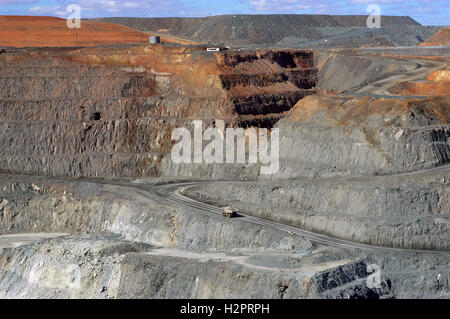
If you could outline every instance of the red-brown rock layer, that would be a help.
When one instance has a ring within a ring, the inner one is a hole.
[[[450,27],[439,29],[434,35],[424,42],[419,45],[421,46],[446,46],[450,45]]]
[[[132,43],[148,43],[150,34],[133,29],[119,24],[100,22],[91,22],[81,21],[81,28],[68,29],[66,20],[52,17],[26,16],[0,16],[0,46],[23,47],[83,47],[109,44]],[[174,37],[166,36],[161,37],[162,42],[170,42],[184,44],[193,44],[194,42]]]

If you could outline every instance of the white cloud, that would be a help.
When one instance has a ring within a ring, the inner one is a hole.
[[[319,14],[328,13],[331,11],[335,11],[337,7],[343,9],[342,2],[349,2],[347,1],[337,1],[315,0],[250,0],[248,2],[253,9],[260,12],[275,13],[300,13]]]
[[[59,6],[48,7],[40,6],[34,6],[29,9],[29,13],[30,12],[34,14],[52,14],[61,7]]]
[[[433,8],[432,8],[428,6],[425,7],[415,8],[410,9],[411,12],[416,12],[421,13],[432,12],[434,11]]]
[[[358,4],[387,4],[402,3],[411,2],[411,0],[351,0],[350,2]]]
[[[82,8],[82,17],[87,18],[91,17],[114,16],[140,16],[144,17],[159,16],[170,16],[177,13],[178,11],[183,10],[186,12],[190,12],[190,10],[177,2],[178,0],[123,0],[118,0],[114,1],[108,0],[58,0],[56,5],[50,6],[40,5],[38,4],[32,7],[27,10],[29,14],[38,15],[49,15],[61,17],[67,17],[66,9],[68,5],[74,3],[78,5]],[[17,3],[17,0],[0,0],[0,3],[7,1]],[[25,2],[35,3],[37,0],[19,0]],[[173,11],[176,7],[180,10]]]
[[[290,0],[249,0],[249,4],[256,10],[261,11],[275,11],[292,10],[298,8],[306,8],[306,7],[310,8],[311,7],[310,3],[309,5],[305,5],[304,2],[306,1]]]
[[[4,5],[19,4],[31,4],[36,2],[36,0],[0,0],[0,5]]]
[[[350,11],[352,6],[360,5],[377,4],[381,5],[409,4],[414,7],[422,7],[425,3],[436,2],[438,3],[446,0],[343,0],[339,1],[325,0],[248,0],[249,5],[254,9],[258,11],[277,12],[281,12],[291,10],[323,10],[335,8],[339,11]]]
[[[135,1],[125,1],[117,0],[119,1],[100,0],[96,1],[88,0],[79,0],[78,3],[84,11],[92,12],[97,11],[116,12],[120,12],[125,14],[131,12],[138,13],[142,13],[143,16],[150,16],[153,14],[158,14],[171,11],[175,8],[181,6],[176,3],[176,0],[167,0],[163,1],[159,0]]]

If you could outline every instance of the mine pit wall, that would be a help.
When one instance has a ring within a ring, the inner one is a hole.
[[[338,253],[329,258],[317,253],[311,243],[298,237],[267,228],[201,213],[162,206],[150,196],[142,198],[145,193],[138,189],[127,195],[127,188],[79,181],[70,183],[30,182],[15,178],[2,177],[0,181],[0,235],[45,232],[67,232],[73,235],[52,239],[42,240],[19,247],[0,249],[0,298],[247,298],[346,298],[348,294],[359,298],[378,297],[387,293],[384,289],[378,290],[367,289],[364,279],[368,276],[366,262],[360,259],[348,260],[346,254]],[[342,260],[337,266],[328,266],[313,274],[299,274],[293,271],[281,272],[275,268],[255,267],[220,259],[205,260],[196,258],[196,251],[208,251],[213,247],[216,252],[225,252],[224,257],[235,259],[242,254],[259,252],[269,254],[313,252],[313,262],[318,264]],[[157,247],[179,248],[179,257],[151,253]]]
[[[3,155],[7,164],[1,168],[3,172],[66,176],[154,176],[159,174],[158,162],[170,148],[170,138],[171,128],[183,125],[177,118],[186,118],[200,109],[208,116],[208,109],[220,108],[224,100],[220,93],[220,82],[215,75],[208,75],[208,70],[214,61],[213,56],[203,69],[197,68],[196,73],[205,75],[198,78],[210,83],[207,90],[200,79],[190,87],[187,80],[179,78],[191,76],[183,74],[178,78],[171,75],[177,70],[184,69],[193,61],[188,61],[190,56],[175,52],[159,54],[142,48],[141,52],[103,52],[98,55],[94,52],[77,52],[34,57],[8,56],[4,65],[6,76],[1,82],[2,108],[2,143],[6,148]],[[153,58],[158,64],[144,67],[144,60]],[[172,62],[171,58],[182,60]]]
[[[177,209],[161,205],[144,191],[113,186],[106,188],[96,183],[76,182],[70,186],[45,183],[31,183],[4,178],[0,179],[0,235],[43,232],[60,233],[115,235],[129,241],[145,243],[154,246],[198,250],[213,247],[220,251],[253,249],[280,250],[291,251],[311,248],[311,244],[301,238],[263,227],[231,220],[225,220],[220,216],[214,216],[189,209]],[[143,202],[143,198],[147,198],[148,204]]]
[[[70,232],[72,236],[37,242],[20,247],[0,249],[0,298],[9,298],[189,298],[251,297],[299,298],[317,294],[317,289],[308,277],[291,274],[275,274],[270,270],[257,270],[226,262],[200,261],[188,257],[151,256],[147,254],[154,247],[169,247],[196,251],[215,247],[216,251],[234,252],[263,251],[301,252],[313,248],[308,241],[273,230],[186,210],[180,210],[162,206],[149,198],[145,204],[133,199],[131,194],[126,200],[120,196],[127,191],[118,187],[105,188],[101,185],[81,182],[68,185],[57,183],[31,183],[2,178],[0,189],[0,235],[33,232]],[[346,282],[362,274],[354,272],[359,268],[350,265],[347,272],[340,280]],[[278,294],[281,283],[291,288],[283,294]],[[230,281],[236,284],[231,292],[228,288]]]
[[[394,128],[376,129],[354,128],[344,131],[331,127],[317,127],[306,125],[299,125],[279,122],[280,134],[284,139],[280,146],[280,170],[275,174],[261,177],[272,179],[312,178],[323,177],[395,174],[428,169],[445,164],[450,161],[450,146],[447,141],[450,136],[450,130],[449,126],[430,128]],[[398,140],[394,137],[402,135]]]
[[[231,252],[230,257],[249,252],[302,252],[314,249],[311,244],[295,236],[239,222],[190,211],[173,209],[160,205],[150,197],[142,204],[143,198],[134,198],[140,191],[127,195],[126,188],[79,181],[65,184],[35,181],[31,183],[20,179],[2,177],[0,184],[0,215],[2,228],[0,234],[17,234],[23,232],[72,232],[71,236],[41,241],[19,247],[0,249],[0,298],[247,298],[376,298],[380,297],[421,298],[428,296],[443,297],[448,291],[447,259],[437,255],[431,259],[425,256],[417,265],[417,254],[406,256],[388,254],[355,260],[309,275],[246,266],[231,262],[214,260],[206,261],[190,257],[189,252],[217,247],[218,252]],[[382,265],[382,289],[367,289],[367,263]],[[155,246],[185,249],[186,256],[181,252],[179,257],[151,253]],[[318,264],[333,260],[339,260],[349,256],[333,250],[330,255],[318,255],[311,260]],[[442,284],[436,287],[436,275],[442,273]],[[419,267],[422,276],[417,276]],[[421,289],[411,289],[420,285]]]
[[[231,52],[214,54],[204,52],[202,48],[172,48],[157,45],[137,47],[64,50],[20,50],[15,53],[2,54],[0,58],[0,141],[2,148],[0,152],[0,173],[79,177],[137,177],[171,175],[182,170],[160,163],[170,161],[171,133],[175,127],[190,126],[193,119],[204,119],[208,124],[217,119],[224,119],[227,126],[243,125],[270,128],[301,98],[314,92],[317,71],[313,66],[313,56],[311,51],[262,52],[250,53]],[[214,174],[206,167],[205,178]],[[186,173],[186,177],[195,175],[195,171]]]
[[[388,177],[351,179],[321,179],[316,182],[305,180],[285,182],[259,182],[235,183],[231,182],[213,185],[195,186],[192,190],[196,196],[202,195],[203,200],[209,199],[222,205],[231,205],[246,213],[277,222],[347,240],[380,246],[450,251],[449,227],[450,223],[450,199],[449,174],[448,169],[446,173],[438,173],[425,180],[423,176],[410,176],[400,180]]]
[[[419,171],[447,164],[450,160],[450,134],[449,99],[445,97],[418,98],[407,100],[392,98],[377,99],[368,97],[360,98],[328,96],[321,94],[309,96],[299,101],[286,117],[277,122],[275,127],[280,129],[280,170],[275,174],[262,177],[266,179],[284,179],[394,174]]]
[[[408,113],[400,114],[397,118],[399,125],[383,114],[372,112],[370,120],[359,124],[360,118],[340,127],[325,117],[313,123],[300,123],[296,120],[291,122],[289,113],[296,113],[298,118],[308,117],[308,108],[320,102],[345,111],[353,102],[325,96],[310,98],[318,78],[311,51],[270,51],[206,53],[197,48],[170,48],[159,46],[145,46],[117,49],[107,48],[68,50],[21,51],[1,55],[0,100],[0,172],[5,173],[59,176],[104,177],[127,177],[170,176],[209,179],[259,179],[259,165],[190,164],[178,165],[172,162],[170,152],[174,143],[171,139],[172,130],[177,127],[192,127],[192,119],[204,119],[204,130],[218,119],[224,119],[226,126],[280,128],[280,170],[276,174],[260,177],[273,179],[323,176],[391,174],[433,167],[448,162],[450,153],[448,143],[448,118],[437,120],[440,114],[446,117],[447,98],[423,100],[437,109],[412,105],[411,112],[418,120],[411,125]],[[323,62],[331,69],[340,62],[333,57]],[[354,101],[361,106],[354,112],[372,108],[358,100]],[[393,100],[390,107],[404,109],[404,105]],[[304,109],[305,113],[291,109],[300,98],[302,103],[295,109]],[[319,65],[322,73],[327,67]],[[427,115],[433,119],[427,124]]]

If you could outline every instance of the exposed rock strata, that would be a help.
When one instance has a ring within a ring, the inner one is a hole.
[[[1,56],[0,63],[1,76],[0,81],[0,138],[2,145],[0,171],[8,173],[24,173],[37,175],[102,177],[115,176],[156,176],[166,173],[161,167],[162,159],[170,160],[172,128],[188,125],[194,119],[205,119],[205,127],[212,124],[215,119],[224,119],[227,125],[270,127],[301,98],[314,92],[317,71],[313,66],[313,55],[311,51],[272,51],[207,53],[204,48],[170,48],[156,45],[121,49],[104,48],[72,50],[61,49],[33,51],[21,50]]]
[[[365,97],[361,98],[314,95],[301,99],[286,117],[277,122],[276,127],[280,128],[280,169],[278,173],[268,177],[273,179],[280,178],[347,176],[393,174],[421,170],[448,163],[450,157],[449,132],[450,116],[449,112],[450,106],[448,97],[415,98],[410,100],[395,98],[375,98]]]

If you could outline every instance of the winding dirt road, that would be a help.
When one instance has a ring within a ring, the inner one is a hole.
[[[388,252],[406,252],[417,253],[440,254],[450,255],[450,252],[444,251],[419,250],[377,246],[350,241],[328,236],[322,234],[309,231],[283,224],[252,216],[247,215],[240,213],[237,220],[240,221],[248,222],[262,226],[276,229],[301,236],[315,243],[347,249],[355,249]],[[188,182],[186,183],[180,183],[164,185],[158,187],[154,190],[156,194],[165,200],[187,207],[194,208],[206,212],[221,215],[222,209],[218,207],[201,202],[180,194],[180,190],[188,187],[211,182]],[[450,164],[441,168],[431,169],[434,171],[438,169],[450,170]]]

